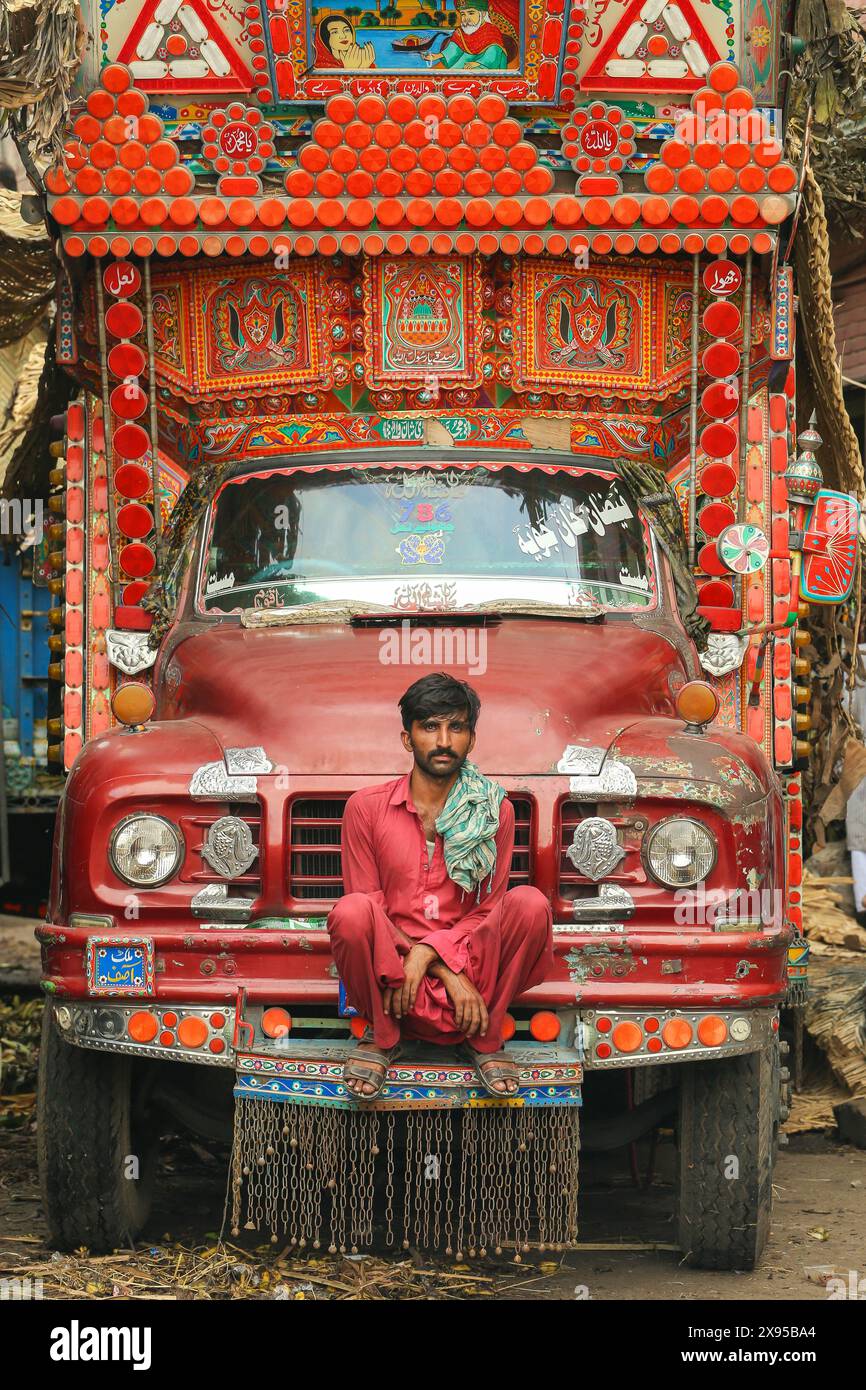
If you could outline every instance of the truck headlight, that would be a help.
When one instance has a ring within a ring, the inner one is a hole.
[[[183,843],[180,831],[169,821],[157,815],[132,815],[119,822],[111,834],[108,853],[112,867],[120,878],[132,885],[149,887],[164,884],[176,871],[181,859]]]
[[[695,885],[705,879],[713,867],[716,859],[716,842],[714,837],[701,823],[685,818],[670,818],[659,823],[651,831],[646,841],[645,860],[647,868],[660,883],[670,887],[685,887]]]

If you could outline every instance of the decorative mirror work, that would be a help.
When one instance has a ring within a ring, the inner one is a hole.
[[[367,385],[373,389],[391,384],[420,385],[440,382],[470,384],[479,381],[476,346],[479,334],[481,301],[478,267],[471,258],[445,258],[381,257],[376,261],[365,261],[365,298],[368,348],[365,361]]]

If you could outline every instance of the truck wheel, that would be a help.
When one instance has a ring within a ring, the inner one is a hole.
[[[687,1263],[698,1268],[750,1270],[758,1264],[769,1232],[772,1207],[772,1175],[777,1143],[780,1104],[777,1042],[761,1051],[737,1057],[687,1065],[681,1082],[679,1121],[679,1242]]]
[[[131,1057],[83,1049],[63,1041],[54,1022],[52,1005],[45,1006],[39,1064],[37,1106],[37,1149],[43,1210],[51,1246],[67,1251],[83,1246],[95,1253],[107,1253],[134,1240],[145,1223],[150,1208],[156,1149],[153,1127],[145,1125],[135,1106],[134,1070]],[[138,1178],[128,1176],[131,1156],[138,1160]]]

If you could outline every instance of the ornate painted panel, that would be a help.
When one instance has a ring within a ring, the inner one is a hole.
[[[444,258],[400,256],[366,260],[364,281],[366,329],[365,380],[371,389],[394,385],[424,385],[429,382],[472,385],[480,379],[478,352],[481,306],[479,269],[475,259],[463,257]]]
[[[331,356],[326,314],[316,267],[308,263],[296,262],[275,273],[269,266],[209,267],[155,274],[153,278],[153,324],[159,374],[191,398],[239,396],[283,388],[290,379],[295,390],[329,385],[331,378]]]
[[[549,387],[568,393],[595,390],[620,395],[662,396],[675,378],[686,371],[691,291],[688,275],[679,272],[659,274],[652,268],[631,267],[579,270],[562,261],[526,259],[521,262],[515,327],[518,343],[515,382],[517,389]]]

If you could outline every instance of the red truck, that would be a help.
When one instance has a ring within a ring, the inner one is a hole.
[[[552,453],[475,452],[458,449],[412,457],[404,450],[329,455],[326,469],[295,456],[263,467],[238,461],[203,514],[171,587],[176,609],[155,661],[153,710],[116,705],[125,725],[88,741],[72,768],[58,817],[48,922],[39,930],[48,998],[40,1081],[39,1155],[51,1238],[66,1247],[108,1248],[137,1234],[146,1218],[158,1113],[166,1112],[208,1135],[228,1134],[235,1059],[296,1056],[340,1062],[353,1037],[329,950],[326,915],[341,892],[340,821],[349,794],[406,770],[395,702],[417,675],[442,666],[475,683],[483,701],[475,759],[504,786],[517,814],[511,886],[534,883],[553,905],[556,970],[511,1009],[511,1041],[524,1077],[555,1060],[576,1103],[584,1073],[590,1090],[615,1070],[620,1113],[605,1120],[606,1142],[622,1144],[663,1123],[677,1126],[679,1241],[692,1264],[751,1268],[767,1238],[786,1072],[780,1064],[779,1013],[787,986],[786,809],[778,776],[751,737],[712,723],[718,705],[680,618],[669,560],[642,508],[612,466]],[[400,580],[400,518],[418,505],[432,507],[436,533],[450,542],[434,599]],[[576,1131],[575,1103],[563,1111]]]

